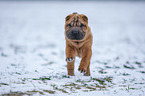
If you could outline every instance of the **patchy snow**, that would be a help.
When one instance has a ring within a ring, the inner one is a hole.
[[[78,96],[97,96],[95,95],[102,96],[110,95],[113,96],[129,96],[127,95],[136,96],[145,96],[145,2],[0,2],[0,95],[39,95],[62,96],[67,95]],[[65,57],[64,21],[65,17],[72,12],[76,12],[84,14],[88,16],[89,20],[89,24],[92,30],[93,36],[93,55],[91,61],[91,76],[84,76],[77,71],[79,64],[81,58],[76,58],[75,67],[75,76],[67,76]]]

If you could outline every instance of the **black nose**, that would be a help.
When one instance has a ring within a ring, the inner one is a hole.
[[[74,28],[72,31],[72,33],[77,34],[79,33],[79,29],[78,28]]]

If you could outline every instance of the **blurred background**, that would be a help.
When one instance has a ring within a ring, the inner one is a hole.
[[[65,94],[74,95],[86,95],[97,96],[94,94],[101,94],[101,96],[111,95],[116,96],[122,95],[143,96],[145,91],[145,30],[145,0],[0,0],[0,95],[42,95],[55,94],[60,96]],[[77,71],[80,62],[80,58],[76,58],[75,67],[75,72],[76,76],[72,77],[67,76],[66,64],[65,59],[65,44],[64,29],[65,17],[73,12],[77,12],[80,14],[84,14],[88,17],[89,21],[89,25],[91,29],[93,36],[93,53],[91,61],[91,77],[86,77],[81,74]]]

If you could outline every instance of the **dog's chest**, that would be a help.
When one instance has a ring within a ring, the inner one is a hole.
[[[76,56],[77,56],[81,57],[82,52],[82,48],[84,44],[84,42],[79,43],[81,42],[75,42],[73,45],[75,49]]]

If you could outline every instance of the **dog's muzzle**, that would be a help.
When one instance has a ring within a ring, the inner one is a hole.
[[[72,30],[68,30],[66,33],[67,38],[73,40],[81,40],[85,37],[86,33],[82,30],[78,28],[72,28]]]

